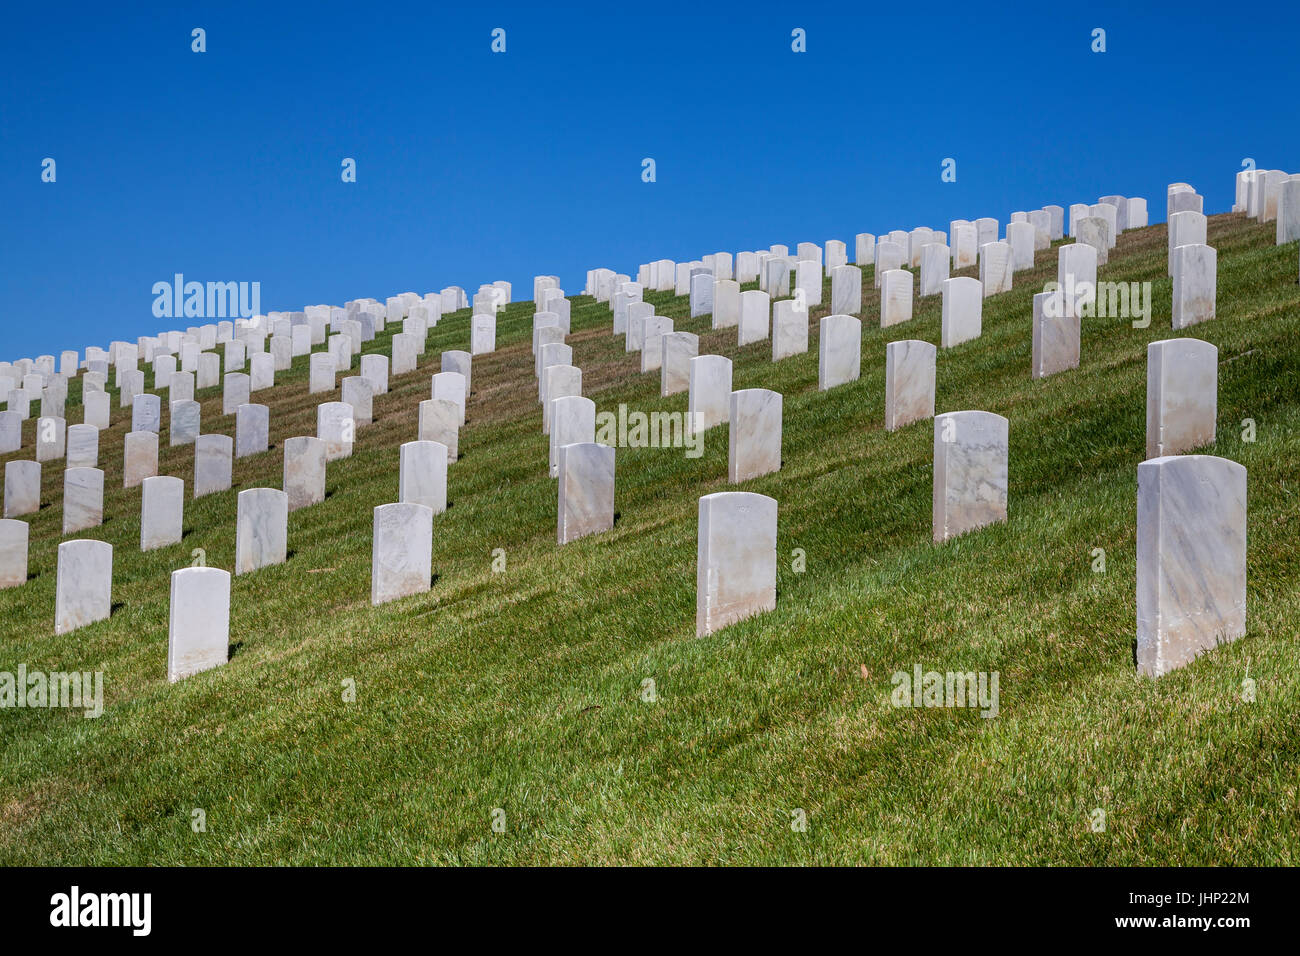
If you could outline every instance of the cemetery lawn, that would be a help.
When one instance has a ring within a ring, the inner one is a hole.
[[[233,580],[230,664],[171,686],[166,680],[168,575],[204,548],[208,565],[233,568],[237,489],[280,485],[283,441],[316,428],[305,358],[252,400],[270,404],[272,452],[234,463],[235,490],[192,501],[192,448],[167,448],[165,413],[159,472],[186,479],[184,543],[144,555],[138,550],[140,490],[121,490],[122,438],[130,422],[113,389],[113,428],[100,437],[107,521],[94,535],[115,545],[113,617],[62,637],[52,634],[63,463],[45,465],[42,512],[32,519],[31,579],[0,595],[0,671],[104,671],[105,712],[96,720],[69,709],[0,711],[0,864],[1300,864],[1300,345],[1296,244],[1274,247],[1273,229],[1230,214],[1210,218],[1209,243],[1219,249],[1218,319],[1186,331],[1219,347],[1218,454],[1245,464],[1249,472],[1248,635],[1155,682],[1134,674],[1136,467],[1144,456],[1146,345],[1171,333],[1164,225],[1125,233],[1101,279],[1154,282],[1155,318],[1145,330],[1120,317],[1084,320],[1080,369],[1031,381],[1031,296],[1056,275],[1056,250],[1042,251],[1011,292],[985,300],[982,337],[938,354],[937,410],[989,409],[1010,419],[1009,521],[940,546],[931,543],[931,422],[884,432],[884,345],[899,338],[939,339],[940,297],[918,299],[915,319],[882,331],[869,268],[865,273],[861,380],[818,393],[816,317],[809,353],[772,364],[769,341],[737,349],[734,329],[714,331],[671,294],[646,295],[708,351],[734,358],[734,388],[769,387],[784,394],[783,470],[739,486],[779,501],[778,609],[700,640],[694,636],[697,498],[727,488],[727,426],[709,432],[700,459],[676,449],[618,449],[615,530],[561,548],[530,352],[531,302],[515,302],[499,317],[497,353],[476,357],[461,460],[450,467],[448,512],[435,518],[432,592],[374,609],[369,603],[372,508],[398,497],[398,444],[416,438],[416,412],[443,349],[468,349],[468,309],[441,320],[416,373],[395,378],[350,459],[329,465],[327,502],[290,515],[288,563]],[[686,393],[666,398],[612,334],[609,307],[576,296],[570,341],[597,409],[686,410]],[[999,672],[999,713],[891,707],[891,673],[922,670]],[[203,430],[233,434],[234,418],[220,416],[220,389],[200,391]],[[81,422],[79,379],[70,392],[68,422]],[[35,421],[26,422],[24,451],[0,459],[31,458]],[[506,570],[494,574],[492,549],[505,549]],[[1105,832],[1092,832],[1093,810],[1105,810]],[[1257,440],[1243,441],[1243,419],[1254,419]],[[389,349],[392,327],[365,350]]]

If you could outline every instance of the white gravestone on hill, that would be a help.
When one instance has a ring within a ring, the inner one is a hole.
[[[932,528],[934,542],[942,542],[983,526],[1006,521],[1008,486],[1008,421],[998,414],[982,411],[959,411],[940,415],[934,418]]]
[[[147,551],[179,543],[183,536],[184,483],[181,478],[169,476],[153,476],[142,481],[140,550]]]
[[[782,395],[774,391],[754,388],[735,391],[730,395],[728,481],[735,484],[779,470],[781,465],[782,429]]]
[[[374,509],[372,540],[372,580],[371,603],[376,606],[405,597],[427,592],[431,589],[432,571],[432,537],[433,511],[425,505],[408,502],[382,505]]]
[[[774,610],[776,605],[777,501],[767,496],[745,492],[720,492],[699,498],[697,538],[697,609],[696,632],[698,637],[709,635],[728,625],[755,615]]]
[[[65,468],[64,477],[62,534],[66,535],[100,526],[103,521],[104,474],[100,469],[88,467]]]
[[[1197,655],[1246,634],[1247,471],[1241,464],[1211,455],[1161,456],[1138,465],[1137,540],[1137,667],[1139,674],[1158,677],[1190,662]]]
[[[1148,345],[1147,380],[1147,429],[1146,458],[1174,455],[1214,443],[1217,417],[1217,348],[1211,344],[1194,338],[1178,338],[1153,342]]]
[[[288,508],[290,512],[325,501],[326,477],[326,443],[318,438],[307,436],[295,436],[284,441],[284,454],[282,487],[288,497]]]
[[[933,417],[935,404],[936,348],[932,343],[916,340],[899,340],[886,344],[885,430],[894,431],[912,422]]]
[[[861,321],[851,315],[831,315],[821,318],[819,326],[819,351],[818,388],[823,391],[857,380],[860,375],[861,337]]]
[[[239,492],[237,500],[237,521],[235,574],[240,575],[285,562],[287,557],[287,530],[288,508],[287,496],[283,491],[269,488],[250,488]]]
[[[233,439],[229,436],[217,434],[199,435],[194,444],[195,451],[194,466],[193,495],[196,499],[205,495],[230,489],[232,480]]]
[[[113,547],[106,542],[91,540],[74,540],[60,543],[57,553],[55,625],[55,634],[63,634],[108,618],[111,614]]]
[[[702,432],[716,425],[729,421],[733,366],[730,358],[711,354],[698,357],[690,360],[687,428],[694,434]]]
[[[228,571],[210,567],[190,567],[173,571],[170,579],[167,671],[168,681],[174,683],[199,673],[225,664],[229,657],[229,622],[231,577]]]
[[[563,545],[584,536],[610,530],[614,524],[615,448],[592,442],[573,442],[558,447],[556,462],[556,476],[558,480],[557,543]]]

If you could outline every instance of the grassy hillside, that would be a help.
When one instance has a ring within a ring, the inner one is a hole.
[[[53,635],[55,560],[61,522],[62,462],[45,465],[43,509],[32,521],[31,580],[0,595],[0,670],[104,670],[106,711],[0,711],[0,863],[171,864],[913,863],[1300,864],[1300,674],[1295,623],[1300,617],[1300,304],[1295,245],[1274,247],[1272,229],[1231,214],[1210,219],[1209,241],[1219,252],[1219,318],[1190,331],[1220,348],[1217,453],[1249,469],[1248,636],[1157,682],[1134,676],[1136,466],[1144,456],[1146,344],[1172,335],[1163,225],[1124,234],[1102,279],[1154,282],[1156,313],[1148,330],[1114,318],[1084,320],[1081,368],[1042,381],[1030,380],[1031,298],[1057,270],[1054,248],[1007,293],[985,300],[983,337],[938,354],[937,410],[994,410],[1010,419],[1009,522],[937,547],[930,542],[932,424],[925,422],[884,433],[884,345],[902,337],[939,342],[940,297],[918,299],[914,320],[882,331],[869,268],[865,275],[861,380],[826,393],[817,392],[816,316],[809,353],[772,364],[769,341],[737,349],[734,329],[713,331],[670,294],[646,295],[707,351],[735,359],[734,388],[768,387],[784,394],[783,470],[741,486],[779,501],[777,610],[700,640],[694,636],[697,498],[726,489],[727,427],[709,431],[701,459],[670,449],[619,449],[614,531],[556,547],[556,499],[530,358],[531,302],[513,303],[498,320],[498,352],[476,358],[460,461],[450,468],[448,512],[435,518],[433,591],[373,610],[368,602],[372,508],[398,497],[398,444],[416,438],[416,411],[442,350],[469,347],[468,311],[441,320],[416,373],[395,379],[349,460],[330,464],[327,502],[290,516],[288,563],[233,580],[230,664],[173,686],[165,681],[168,575],[203,547],[210,565],[232,568],[237,489],[280,485],[283,440],[315,429],[305,358],[252,400],[270,403],[272,452],[235,462],[235,490],[187,503],[183,544],[139,553],[139,492],[120,489],[125,412],[100,439],[108,521],[94,535],[115,545],[113,617],[60,638]],[[643,376],[612,333],[608,306],[577,297],[570,341],[597,409],[686,410],[686,395],[658,398],[658,373]],[[1000,714],[890,706],[891,673],[923,669],[1000,672]],[[168,449],[165,412],[160,471],[192,481],[192,448]],[[200,393],[204,431],[234,432],[216,389]],[[78,381],[69,395],[69,422],[81,422]],[[1106,810],[1106,832],[1089,830],[1094,808]],[[206,811],[207,832],[192,832],[193,809]],[[1241,699],[1246,675],[1258,682],[1255,702]],[[1244,418],[1257,422],[1257,442],[1242,441]],[[1105,573],[1091,570],[1095,547],[1107,553]],[[792,570],[793,549],[807,552],[806,572]],[[507,570],[492,573],[495,548],[505,549]],[[505,833],[492,831],[493,809],[504,809]],[[343,702],[345,680],[356,681],[356,703]],[[365,348],[387,352],[392,329]],[[649,677],[658,700],[641,699]]]

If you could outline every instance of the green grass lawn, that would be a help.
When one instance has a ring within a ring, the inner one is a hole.
[[[1296,864],[1300,862],[1300,652],[1300,289],[1295,245],[1274,247],[1272,229],[1228,214],[1210,219],[1209,242],[1219,250],[1218,319],[1189,330],[1220,349],[1217,454],[1243,463],[1249,472],[1248,635],[1155,682],[1134,674],[1136,470],[1144,455],[1146,344],[1173,334],[1163,225],[1124,234],[1101,279],[1154,282],[1155,318],[1146,330],[1118,317],[1084,320],[1081,368],[1040,381],[1030,379],[1031,296],[1056,275],[1056,250],[1040,252],[1011,292],[985,300],[982,337],[938,354],[937,411],[989,409],[1010,419],[1009,521],[936,547],[931,541],[931,422],[884,432],[884,346],[901,337],[939,342],[940,297],[918,299],[913,321],[880,330],[878,297],[865,270],[861,380],[825,393],[817,391],[816,317],[809,352],[772,364],[769,341],[738,349],[735,329],[710,331],[708,317],[689,319],[686,299],[653,292],[647,298],[710,351],[734,358],[734,388],[768,387],[784,394],[783,469],[739,486],[779,501],[777,609],[699,640],[694,635],[697,498],[727,488],[727,426],[709,431],[700,459],[676,449],[618,449],[615,530],[556,547],[556,504],[531,359],[531,302],[512,303],[498,321],[497,352],[476,358],[460,461],[449,470],[449,510],[434,519],[434,586],[429,594],[372,609],[369,588],[372,508],[398,498],[398,444],[416,438],[416,413],[442,350],[469,348],[469,311],[443,317],[416,373],[395,378],[350,459],[329,465],[327,502],[290,515],[288,563],[233,580],[229,665],[170,686],[165,677],[169,575],[202,547],[210,565],[233,568],[237,489],[280,485],[283,440],[316,428],[304,357],[254,400],[270,404],[272,452],[234,463],[235,489],[186,504],[184,543],[145,555],[139,552],[139,491],[121,489],[122,445],[130,411],[118,409],[100,444],[107,521],[94,535],[115,545],[113,617],[62,637],[52,633],[63,463],[45,464],[42,512],[32,519],[31,580],[0,595],[0,671],[104,671],[106,712],[95,721],[69,710],[0,710],[0,863],[9,864]],[[686,410],[687,395],[659,398],[659,379],[624,352],[606,305],[575,296],[570,344],[597,409]],[[891,707],[892,672],[923,670],[1000,672],[1000,713]],[[193,482],[192,448],[167,449],[165,412],[160,471]],[[200,393],[204,431],[234,432],[214,388]],[[72,383],[67,420],[80,423],[80,382]],[[27,422],[24,451],[0,459],[31,458],[35,422]],[[1093,572],[1093,548],[1105,548],[1106,572]],[[1256,421],[1257,441],[1241,440],[1245,418]],[[506,571],[493,573],[493,549],[505,550]],[[192,830],[193,810],[205,811],[206,833]],[[1091,830],[1093,810],[1106,812],[1105,832]],[[1246,676],[1258,683],[1254,702],[1242,699]],[[388,351],[392,328],[365,349]]]

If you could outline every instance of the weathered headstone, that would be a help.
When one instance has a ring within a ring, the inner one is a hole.
[[[448,449],[448,462],[455,462],[458,457],[458,435],[460,411],[458,405],[449,399],[431,399],[420,402],[418,413],[418,439],[422,441],[431,441],[440,443]]]
[[[983,286],[983,296],[987,297],[1012,290],[1014,272],[1011,247],[1006,241],[984,243],[980,246],[979,263],[980,280]]]
[[[741,305],[740,282],[728,279],[721,279],[714,282],[713,297],[712,328],[716,329],[720,328],[735,327],[739,324]]]
[[[170,446],[193,444],[200,434],[201,414],[201,404],[195,401],[176,401],[170,405],[169,442]]]
[[[1137,538],[1137,669],[1141,675],[1158,677],[1190,662],[1196,655],[1246,634],[1247,472],[1242,464],[1211,455],[1159,456],[1138,465]]]
[[[776,609],[777,501],[767,496],[746,492],[720,492],[699,498],[697,545],[697,636],[703,637],[737,621]]]
[[[284,491],[270,488],[250,488],[239,492],[237,500],[237,521],[235,574],[240,575],[285,562],[287,557],[288,496]]]
[[[298,436],[287,439],[284,444],[283,487],[288,499],[288,508],[290,512],[325,501],[326,469],[326,443],[320,439],[309,436]]]
[[[886,344],[885,424],[887,431],[894,431],[914,421],[934,417],[936,358],[937,349],[932,343],[916,340],[899,340]]]
[[[831,269],[831,309],[834,314],[859,315],[862,310],[862,276],[860,267],[847,265],[838,265]]]
[[[467,394],[466,381],[462,374],[455,372],[438,372],[431,377],[431,399],[449,399],[458,405],[460,416],[460,424],[465,424],[465,418]]]
[[[63,634],[108,618],[111,611],[113,548],[106,542],[83,539],[63,542],[59,545],[57,555],[55,634]]]
[[[335,381],[336,371],[334,358],[330,354],[323,352],[310,354],[309,363],[309,394],[315,394],[333,391],[335,387]],[[394,342],[394,350],[395,356],[397,351],[396,336]]]
[[[688,429],[693,433],[700,433],[718,424],[729,421],[732,386],[732,360],[723,356],[709,354],[689,360]]]
[[[343,402],[327,402],[317,406],[317,437],[325,442],[327,462],[350,457],[355,439],[355,426],[352,406]]]
[[[772,329],[772,361],[779,361],[789,356],[807,352],[809,343],[809,313],[807,308],[801,306],[798,300],[780,300],[773,304]]]
[[[372,547],[372,605],[376,606],[399,598],[427,592],[431,589],[432,571],[432,535],[433,511],[425,505],[414,503],[395,503],[374,508]]]
[[[1006,521],[1008,489],[1008,420],[1000,415],[983,411],[959,411],[938,415],[934,420],[933,454],[934,458],[932,531],[934,542],[942,542],[983,526]]]
[[[352,406],[354,423],[357,428],[370,425],[373,421],[373,393],[369,383],[366,379],[360,376],[349,376],[341,381],[341,398],[343,402]]]
[[[415,441],[401,444],[399,459],[399,502],[418,503],[430,508],[435,515],[447,510],[447,475],[448,453],[446,446],[434,441]]]
[[[1148,344],[1147,383],[1147,459],[1173,455],[1214,443],[1217,415],[1217,348],[1211,344],[1194,338],[1174,338]]]
[[[157,432],[145,431],[132,431],[125,436],[124,447],[124,488],[132,488],[138,486],[144,479],[158,473],[158,460],[159,438]]]
[[[236,417],[235,458],[241,458],[265,452],[269,447],[269,409],[266,405],[246,404],[237,409]]]
[[[562,545],[587,535],[611,530],[614,520],[615,448],[592,442],[574,442],[558,446],[555,468],[558,485],[557,542]]]
[[[1210,246],[1197,244],[1175,246],[1172,300],[1172,328],[1176,330],[1216,318],[1217,309],[1217,251]]]
[[[217,434],[202,434],[194,442],[195,454],[193,493],[195,499],[208,494],[228,490],[231,486],[232,479],[233,439],[229,436]]]
[[[881,328],[907,321],[912,318],[913,296],[913,274],[909,271],[901,269],[892,269],[885,272],[880,276],[881,300]]]
[[[946,244],[928,243],[921,247],[920,266],[920,288],[919,293],[922,297],[940,294],[943,282],[950,277],[950,250]]]
[[[735,484],[779,470],[781,465],[782,429],[782,395],[772,390],[752,388],[732,392],[730,398],[730,424],[728,481]]]
[[[231,577],[228,571],[211,567],[189,567],[173,571],[170,578],[167,671],[168,681],[174,683],[199,673],[225,664],[229,657],[229,624]]]
[[[672,332],[662,336],[661,375],[661,397],[689,390],[690,372],[690,360],[698,356],[698,335],[686,332]]]
[[[543,434],[549,435],[553,400],[568,395],[581,395],[582,387],[582,370],[572,365],[560,365],[547,368],[544,372],[543,382],[545,399],[543,403]]]
[[[21,450],[22,445],[22,417],[17,411],[8,411],[0,412],[0,455]]]
[[[100,526],[103,522],[104,475],[102,470],[92,467],[68,467],[64,472],[62,533],[65,535]]]
[[[763,340],[769,337],[771,305],[771,296],[766,292],[755,290],[748,290],[741,293],[740,318],[738,332],[738,345],[744,345]]]
[[[549,439],[549,473],[553,478],[558,476],[559,449],[567,444],[595,442],[595,402],[578,394],[555,399],[551,406],[551,425]]]
[[[66,468],[85,467],[94,468],[98,466],[99,429],[91,425],[82,424],[69,426],[66,433]]]
[[[892,240],[878,240],[875,246],[875,258],[873,284],[874,288],[881,288],[883,275],[887,272],[902,269],[904,263],[905,255],[903,247]]]
[[[360,376],[370,384],[372,396],[382,395],[388,392],[389,362],[388,357],[380,354],[368,354],[362,356],[360,362]]]
[[[235,415],[240,405],[249,404],[250,392],[250,381],[248,375],[238,372],[232,372],[225,375],[223,382],[223,415]]]
[[[440,371],[460,373],[465,379],[465,392],[467,396],[472,392],[471,372],[472,368],[472,355],[468,352],[457,350],[451,350],[441,353],[440,362]]]
[[[42,466],[39,462],[27,460],[15,460],[6,463],[5,468],[4,503],[4,518],[14,518],[38,512],[40,507],[41,479]]]
[[[1064,291],[1058,288],[1053,291],[1035,294],[1033,298],[1032,359],[1031,374],[1032,378],[1043,378],[1062,371],[1077,368],[1079,364],[1081,324],[1076,310],[1067,309]]]
[[[0,590],[20,586],[28,580],[29,526],[27,522],[9,518],[0,519]]]

